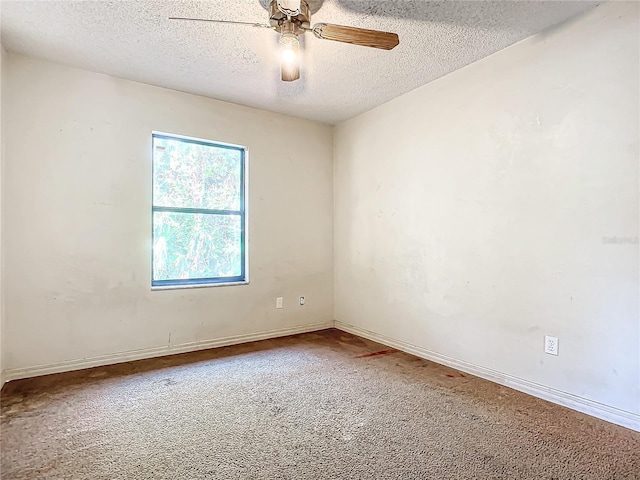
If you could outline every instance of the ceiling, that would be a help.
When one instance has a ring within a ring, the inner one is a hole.
[[[1,2],[2,43],[6,50],[128,79],[332,124],[339,123],[591,8],[601,1],[476,1],[368,0],[311,0],[312,23],[326,22],[396,32],[401,44],[390,52],[317,39],[310,33],[303,37],[302,79],[291,83],[280,82],[277,35],[274,31],[244,26],[190,22],[168,21],[169,15],[260,22],[267,22],[266,0],[184,1],[20,1]]]

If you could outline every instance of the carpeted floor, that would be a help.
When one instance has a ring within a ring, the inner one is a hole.
[[[193,353],[12,382],[2,390],[2,479],[190,479],[640,479],[640,434],[351,335],[331,330]]]

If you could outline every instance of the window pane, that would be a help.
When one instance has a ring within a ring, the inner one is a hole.
[[[241,177],[242,153],[240,149],[219,147],[160,137],[153,138],[154,173],[154,205],[170,207],[241,210]]]
[[[153,249],[153,280],[170,280],[227,277],[237,277],[242,275],[241,220],[240,215],[225,215],[159,212],[154,212],[153,217],[154,242]]]

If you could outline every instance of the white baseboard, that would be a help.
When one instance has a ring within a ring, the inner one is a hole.
[[[485,379],[569,408],[636,431],[640,431],[640,415],[603,404],[559,390],[467,362],[455,359],[423,348],[335,320],[335,328],[345,331],[417,356]]]
[[[113,364],[226,346],[321,330],[333,327],[435,362],[488,380],[601,419],[635,430],[640,432],[640,415],[603,404],[559,390],[467,362],[455,359],[423,348],[338,321],[335,321],[227,337],[203,341],[138,350],[31,367],[8,369],[1,372],[0,387],[7,381]]]
[[[112,354],[31,367],[8,369],[4,371],[3,380],[8,381],[76,370],[131,361],[202,350],[280,337],[321,330],[333,327],[333,321],[240,335],[225,337],[217,339],[151,348]]]

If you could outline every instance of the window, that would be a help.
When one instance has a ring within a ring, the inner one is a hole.
[[[246,282],[246,255],[245,202],[246,148],[207,141],[158,133],[152,133],[153,146],[152,253],[152,286],[193,285]]]

